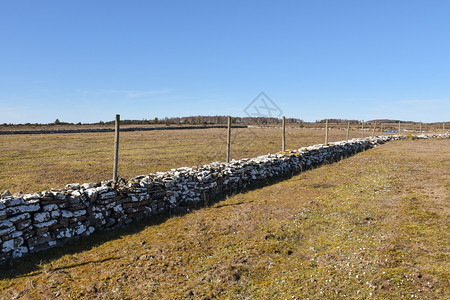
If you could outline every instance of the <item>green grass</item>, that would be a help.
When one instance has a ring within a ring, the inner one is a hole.
[[[193,211],[186,215],[135,224],[125,229],[102,233],[68,246],[31,257],[26,257],[3,269],[4,275],[0,283],[0,294],[5,298],[58,298],[120,299],[149,298],[176,299],[287,299],[347,298],[354,299],[399,299],[404,298],[445,299],[449,293],[449,250],[448,234],[450,174],[449,155],[450,149],[448,140],[414,140],[389,143],[334,164],[305,172],[279,183],[232,196],[209,207]]]

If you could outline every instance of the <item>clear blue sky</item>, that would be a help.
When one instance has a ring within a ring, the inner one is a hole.
[[[0,123],[52,122],[56,119],[72,122],[90,122],[113,120],[116,113],[120,113],[122,119],[147,119],[193,115],[222,115],[245,116],[244,109],[261,91],[265,92],[288,117],[295,117],[310,121],[327,118],[372,119],[385,118],[431,122],[450,120],[450,1],[379,1],[309,1],[110,1],[48,1],[0,0]]]

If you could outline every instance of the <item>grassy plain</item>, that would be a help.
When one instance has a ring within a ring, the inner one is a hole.
[[[0,193],[7,189],[13,192],[35,192],[52,188],[63,188],[66,184],[77,182],[81,183],[106,180],[112,178],[114,133],[81,133],[75,134],[4,135],[0,135]],[[206,164],[217,160],[224,161],[226,150],[226,129],[199,129],[197,130],[173,130],[120,133],[119,176],[126,178],[158,171],[167,171],[173,168]],[[272,128],[253,128],[249,129],[232,129],[232,158],[236,159],[252,157],[269,153],[274,153],[281,150],[281,130]],[[286,134],[287,148],[295,149],[324,142],[324,130],[298,129],[288,129]],[[346,134],[344,130],[330,130],[329,141],[344,140]],[[361,137],[361,132],[352,131],[351,137]],[[366,136],[372,133],[366,132]]]
[[[399,299],[403,298],[444,299],[450,294],[449,220],[450,170],[450,145],[448,140],[416,140],[391,142],[334,164],[307,171],[282,182],[232,196],[209,207],[193,211],[185,215],[132,225],[125,229],[97,234],[75,244],[31,257],[25,257],[2,269],[0,293],[4,299],[58,298],[121,299],[319,299],[347,298],[352,299]]]

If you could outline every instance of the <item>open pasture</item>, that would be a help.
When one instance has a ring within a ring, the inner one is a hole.
[[[449,141],[436,139],[391,142],[336,163],[305,172],[279,183],[232,196],[209,207],[197,210],[185,215],[162,220],[142,222],[123,229],[100,233],[67,246],[20,259],[1,269],[0,294],[6,299],[60,298],[75,299],[121,299],[136,298],[185,299],[342,299],[401,299],[405,298],[444,299],[449,293],[449,257],[448,252],[450,167],[448,158],[450,154]]]
[[[13,193],[21,191],[25,193],[54,188],[61,188],[70,183],[76,182],[80,183],[107,180],[112,178],[114,146],[114,133],[80,133],[74,134],[4,135],[0,137],[0,192],[8,189]],[[119,175],[124,178],[186,166],[202,165],[215,161],[225,161],[226,151],[226,129],[200,129],[196,130],[177,130],[137,132],[120,132]],[[233,128],[232,132],[231,147],[231,159],[247,158],[281,151],[281,128]],[[286,149],[294,149],[324,142],[325,136],[324,130],[286,128]],[[346,136],[346,130],[331,129],[329,133],[329,142],[343,140]],[[350,138],[361,137],[361,132],[354,129],[350,134]],[[371,131],[364,134],[371,135]]]

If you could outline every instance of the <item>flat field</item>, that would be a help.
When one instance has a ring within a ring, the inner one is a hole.
[[[112,172],[114,149],[114,133],[81,133],[75,134],[4,135],[0,135],[0,193],[7,189],[13,193],[20,192],[36,192],[53,188],[63,188],[66,184],[76,182],[80,183],[107,180],[112,178]],[[119,166],[119,176],[126,179],[139,175],[186,166],[202,165],[215,161],[224,161],[226,150],[226,129],[197,129],[195,130],[174,130],[120,133]],[[281,128],[238,128],[232,130],[232,142],[231,155],[233,159],[247,158],[281,151]],[[287,148],[295,149],[319,143],[324,143],[325,135],[324,130],[287,128],[286,137]],[[346,131],[337,129],[329,131],[329,141],[345,140]],[[361,131],[352,131],[350,137],[361,137]],[[365,132],[367,137],[372,132]]]
[[[232,196],[224,200],[181,216],[142,222],[123,229],[97,234],[76,243],[33,256],[28,256],[0,268],[0,296],[5,299],[59,298],[72,299],[297,299],[399,299],[403,298],[446,299],[450,293],[449,221],[450,169],[450,141],[436,139],[391,142],[339,162],[302,173],[287,180]]]

